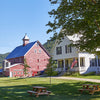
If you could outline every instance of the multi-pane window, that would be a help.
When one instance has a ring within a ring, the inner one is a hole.
[[[57,54],[62,54],[62,47],[60,46],[61,47],[56,47],[56,54],[59,55]]]
[[[80,58],[80,67],[84,67],[85,65],[85,58]]]
[[[63,60],[59,61],[58,62],[58,68],[64,67],[63,66]]]
[[[8,67],[8,62],[6,62],[6,67]]]
[[[97,66],[97,60],[95,59],[90,59],[90,66],[93,67]]]
[[[65,45],[65,53],[72,53],[72,47],[67,45]]]

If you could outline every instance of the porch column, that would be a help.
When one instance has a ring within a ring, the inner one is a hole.
[[[79,74],[81,72],[80,63],[80,57],[78,55],[78,62],[79,70]]]
[[[97,66],[98,67],[99,67],[98,64],[98,56],[96,56]]]
[[[63,71],[65,71],[65,59],[63,59]]]
[[[98,56],[96,56],[97,68],[96,73],[99,73],[99,69],[98,62]]]
[[[57,61],[57,70],[58,68],[58,59]]]

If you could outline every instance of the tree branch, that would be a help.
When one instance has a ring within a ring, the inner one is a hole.
[[[98,26],[98,28],[100,32],[100,27],[97,22],[98,21],[95,21],[97,28]]]

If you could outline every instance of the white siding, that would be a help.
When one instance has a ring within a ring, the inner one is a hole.
[[[91,58],[95,58],[95,55],[94,54],[84,53],[79,53],[79,58],[84,57],[85,59],[85,66],[83,67],[80,66],[79,68],[80,74],[89,73],[90,72],[97,71],[97,67],[96,66],[94,67],[90,67],[90,60]]]
[[[53,52],[52,53],[53,59],[57,60],[58,59],[64,59],[69,58],[78,57],[78,53],[76,48],[74,47],[72,47],[72,53],[65,53],[65,45],[69,45],[71,42],[68,38],[64,38],[60,44],[57,43],[55,47],[54,48]],[[60,47],[61,45],[62,49],[62,54],[57,55],[56,52],[56,47]]]
[[[68,45],[72,42],[68,39],[70,38],[65,37],[60,44],[56,43],[54,49],[53,47],[52,54],[53,60],[63,60],[64,62],[64,68],[65,66],[65,60],[68,59],[73,58],[71,59],[75,58],[79,58],[78,59],[79,64],[78,62],[79,67],[78,67],[80,74],[88,73],[90,72],[97,71],[95,72],[100,72],[100,68],[98,66],[90,67],[90,59],[95,59],[95,55],[93,54],[91,54],[84,52],[79,53],[78,51],[79,50],[74,47],[72,47],[72,52],[70,53],[66,53],[65,50],[65,45]],[[57,56],[56,52],[56,47],[60,47],[61,45],[62,49],[62,54],[58,54]],[[84,67],[80,66],[80,58],[84,58],[84,66],[82,66]]]

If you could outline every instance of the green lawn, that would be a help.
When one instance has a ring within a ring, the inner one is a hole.
[[[80,75],[76,76],[78,75],[73,75],[71,76],[67,76],[69,77],[73,77],[82,78],[95,79],[96,79],[100,80],[100,75],[86,75],[88,76]],[[67,77],[66,75],[65,77]]]
[[[0,100],[100,100],[100,92],[98,92],[93,95],[91,95],[87,93],[79,94],[81,93],[77,90],[79,89],[83,86],[80,85],[88,83],[94,84],[90,82],[75,81],[62,79],[52,79],[52,85],[49,84],[49,78],[45,78],[41,77],[42,78],[28,78],[24,79],[16,78],[0,78]],[[32,86],[44,86],[48,88],[48,90],[52,91],[51,95],[49,96],[39,96],[37,99],[34,95],[30,96],[29,95],[27,92],[27,90],[32,90]],[[96,84],[98,83],[93,83]]]

